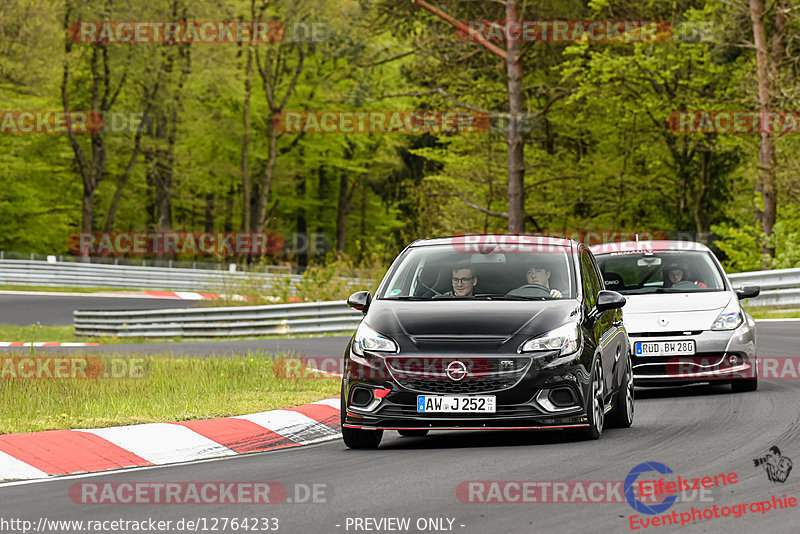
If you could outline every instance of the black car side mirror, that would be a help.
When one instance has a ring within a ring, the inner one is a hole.
[[[349,307],[355,310],[361,311],[362,313],[366,314],[371,303],[372,299],[371,295],[369,291],[361,291],[353,294],[348,298],[347,303]]]
[[[760,286],[753,284],[744,284],[739,288],[735,288],[735,292],[739,300],[753,298],[760,294]]]
[[[617,309],[623,307],[626,302],[626,298],[616,291],[606,290],[601,290],[598,294],[596,307],[598,311],[603,312],[610,309]]]

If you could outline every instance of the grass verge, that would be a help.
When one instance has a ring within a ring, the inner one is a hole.
[[[104,371],[120,378],[44,378],[36,379],[8,378],[19,369],[21,356],[11,355],[0,356],[0,406],[0,433],[9,433],[78,428],[91,428],[142,423],[166,422],[239,415],[299,405],[339,395],[339,378],[324,375],[308,374],[316,378],[286,378],[277,365],[273,369],[273,355],[259,352],[232,358],[177,358],[166,355],[127,355],[122,358],[75,354],[68,357],[102,362]],[[34,358],[48,358],[37,354]]]
[[[768,319],[791,318],[800,318],[800,309],[780,309],[757,307],[759,308],[754,308],[746,309],[747,312],[756,319]]]
[[[113,336],[95,337],[75,336],[74,327],[70,325],[58,326],[48,326],[32,325],[24,326],[4,324],[0,324],[0,342],[75,342],[109,344],[139,344],[148,342],[145,337],[120,338]]]
[[[0,324],[0,342],[69,342],[98,343],[103,345],[128,344],[134,344],[190,342],[208,342],[262,339],[286,339],[298,337],[325,337],[350,336],[353,331],[334,332],[319,334],[285,335],[269,335],[254,337],[194,338],[168,338],[128,337],[106,336],[96,337],[76,336],[72,325],[60,326],[44,326],[34,325],[24,326]]]

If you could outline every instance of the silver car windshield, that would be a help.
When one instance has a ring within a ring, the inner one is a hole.
[[[507,252],[471,253],[460,251],[450,245],[431,245],[411,248],[402,259],[401,263],[387,275],[376,298],[407,300],[464,299],[543,300],[576,298],[572,258],[567,247],[557,246],[534,252]]]
[[[725,287],[721,274],[708,251],[667,251],[652,253],[629,253],[625,252],[597,255],[596,259],[604,278],[605,288],[625,294],[700,292],[706,291],[723,291]]]

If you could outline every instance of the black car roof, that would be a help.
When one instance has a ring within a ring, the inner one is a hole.
[[[551,237],[546,236],[507,234],[465,234],[455,236],[427,239],[420,239],[413,242],[408,246],[412,247],[416,247],[438,245],[448,245],[453,244],[454,240],[461,243],[468,242],[466,238],[482,238],[476,242],[482,244],[493,242],[500,244],[503,243],[528,243],[554,246],[573,247],[578,248],[578,243],[570,239]]]

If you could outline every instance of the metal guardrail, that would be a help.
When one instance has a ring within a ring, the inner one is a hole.
[[[748,308],[755,307],[783,307],[800,305],[800,268],[786,269],[738,273],[727,275],[733,287],[739,287],[746,283],[760,285],[761,291],[758,297],[743,301],[744,306]]]
[[[204,291],[233,294],[248,289],[255,289],[264,294],[271,294],[274,287],[289,284],[289,295],[295,295],[295,285],[302,279],[302,275],[233,271],[101,264],[20,260],[1,260],[0,265],[0,284],[60,287],[100,287],[163,290]],[[371,280],[348,279],[352,287],[359,287]]]
[[[293,284],[301,279],[301,275],[202,270],[178,268],[151,267],[63,262],[55,262],[20,260],[2,260],[0,264],[0,284],[63,287],[118,287],[138,289],[169,290],[190,290],[231,291],[242,284],[255,283],[261,288],[269,289],[279,281],[290,279]]]
[[[191,338],[210,337],[241,337],[276,334],[294,334],[335,332],[355,330],[363,317],[361,313],[350,309],[344,301],[239,307],[196,308],[126,311],[89,311],[77,310],[73,312],[75,335],[91,336],[146,337],[187,337]]]
[[[353,331],[362,319],[362,313],[349,309],[344,301],[280,305],[123,311],[74,311],[75,335],[97,336],[112,335],[120,337],[240,337],[276,334],[296,334]],[[301,276],[167,268],[43,262],[19,260],[0,261],[0,284],[26,283],[39,285],[129,287],[152,289],[193,289],[229,290],[237,284],[252,276],[268,289],[280,278],[291,277],[295,282]],[[760,296],[743,302],[748,307],[800,305],[800,268],[731,274],[728,278],[735,287],[748,283],[758,284],[762,289]]]

